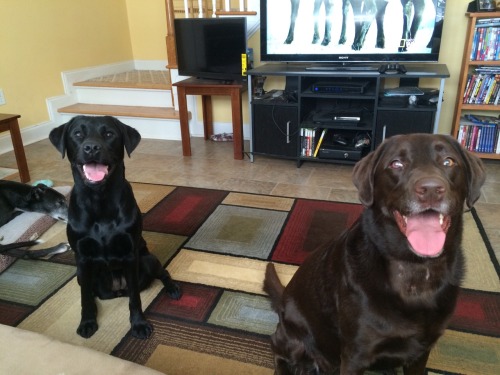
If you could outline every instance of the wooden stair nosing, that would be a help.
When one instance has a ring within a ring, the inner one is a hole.
[[[131,117],[152,118],[172,120],[180,120],[179,113],[174,108],[160,107],[132,106],[114,105],[91,104],[82,103],[78,103],[57,109],[59,113],[71,113],[78,114],[99,115],[122,116]]]
[[[111,82],[84,81],[80,82],[73,83],[73,86],[82,87],[94,87],[117,88],[141,89],[162,90],[171,90],[173,85],[169,84],[165,84],[157,83],[158,84],[150,83],[139,83],[117,82]]]

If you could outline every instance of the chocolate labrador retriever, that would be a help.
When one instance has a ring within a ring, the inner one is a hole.
[[[109,116],[99,117],[77,116],[67,123],[52,130],[49,136],[50,140],[63,156],[67,155],[73,174],[74,184],[69,201],[67,234],[69,242],[76,254],[77,278],[81,288],[81,321],[77,330],[78,334],[85,338],[91,337],[97,330],[97,307],[94,298],[107,299],[123,296],[129,296],[130,319],[132,335],[139,338],[148,338],[152,332],[152,326],[146,320],[141,306],[140,291],[148,287],[155,278],[161,280],[169,296],[177,300],[182,295],[179,286],[175,283],[156,257],[149,252],[142,234],[142,216],[135,200],[131,186],[125,178],[124,149],[130,155],[140,141],[140,134],[134,129]]]
[[[279,323],[271,341],[277,374],[330,374],[338,371],[342,374],[361,374],[368,369],[389,371],[402,365],[406,374],[424,374],[428,355],[433,345],[443,332],[454,309],[463,272],[464,262],[461,247],[464,201],[470,208],[479,197],[485,174],[480,159],[461,148],[455,140],[445,135],[413,134],[391,137],[356,165],[353,172],[353,180],[365,209],[359,220],[337,240],[312,253],[299,268],[285,289],[282,285],[272,263],[267,266],[264,288],[271,298],[273,307],[279,315]]]

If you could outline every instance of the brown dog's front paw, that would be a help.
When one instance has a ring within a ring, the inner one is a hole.
[[[97,331],[98,327],[97,321],[95,320],[82,320],[80,323],[79,327],[77,328],[77,332],[81,337],[85,338],[89,338]]]
[[[152,325],[145,320],[140,322],[139,322],[132,325],[131,331],[132,335],[133,336],[140,339],[146,339],[150,337],[153,331],[153,329]]]

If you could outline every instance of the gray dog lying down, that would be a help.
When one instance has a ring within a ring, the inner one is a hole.
[[[67,221],[68,209],[67,201],[64,195],[53,189],[42,184],[34,186],[14,181],[0,180],[0,226],[4,225],[13,218],[19,212],[35,212],[44,214],[52,217],[57,220]],[[32,258],[40,258],[64,252],[70,248],[65,242],[50,248],[31,251],[26,248],[39,243],[39,241],[35,240],[0,245],[0,253],[15,257]]]

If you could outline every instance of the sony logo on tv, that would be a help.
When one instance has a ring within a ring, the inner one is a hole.
[[[348,60],[349,58],[349,56],[339,56],[338,59],[341,60]]]

